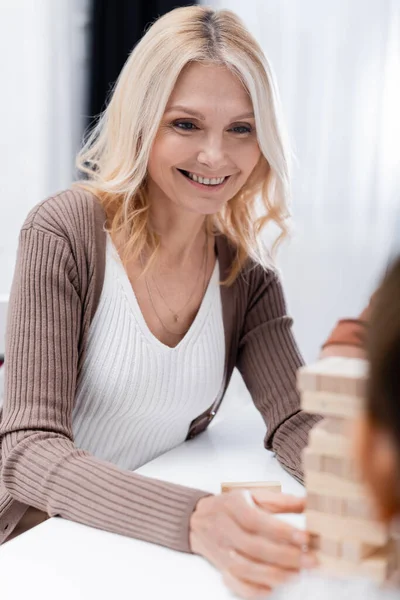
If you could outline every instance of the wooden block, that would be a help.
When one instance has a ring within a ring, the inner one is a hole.
[[[252,491],[262,489],[267,490],[272,492],[281,493],[281,486],[280,482],[274,481],[264,481],[260,482],[221,482],[221,491],[222,493],[240,489],[244,489]]]
[[[344,516],[344,502],[345,502],[343,498],[327,495],[320,495],[320,503],[321,511],[331,515]]]
[[[356,542],[348,540],[344,540],[346,541],[342,541],[341,548],[341,556],[345,561],[358,563],[370,556],[377,551],[376,546],[371,545],[360,542]]]
[[[314,453],[326,456],[332,456],[348,458],[351,454],[352,450],[351,443],[348,437],[336,434],[329,431],[329,419],[324,419],[312,428],[309,434],[309,444],[308,446]]]
[[[352,421],[351,420],[338,417],[331,417],[326,419],[327,423],[326,424],[327,429],[330,433],[348,436],[351,432]]]
[[[323,472],[340,477],[342,476],[343,470],[343,464],[347,459],[337,457],[325,456],[323,462],[324,469]]]
[[[305,486],[309,492],[318,493],[334,497],[345,498],[351,498],[356,500],[364,498],[366,496],[367,492],[362,484],[358,482],[354,482],[328,473],[315,472],[311,471],[305,471]]]
[[[354,460],[350,459],[346,460],[347,459],[342,459],[341,469],[341,476],[346,479],[361,482],[362,480],[362,476],[358,466]]]
[[[362,385],[360,381],[354,378],[332,374],[332,375],[325,374],[327,375],[321,376],[317,379],[317,391],[339,394],[344,394],[358,397],[365,398],[366,384]]]
[[[321,454],[315,453],[311,448],[307,447],[302,450],[302,459],[303,471],[308,470],[318,472],[324,471],[324,458]]]
[[[389,536],[388,528],[385,524],[375,521],[368,521],[354,518],[352,519],[344,517],[330,515],[315,511],[306,510],[306,525],[310,533],[314,534],[318,534],[327,538],[342,540],[358,541],[377,546],[382,546],[387,543]]]
[[[341,554],[341,540],[330,539],[322,536],[319,541],[319,551],[324,555],[336,558],[340,558]]]
[[[306,499],[306,504],[307,510],[316,511],[329,514],[331,515],[344,516],[345,499],[340,498],[316,493],[312,492],[308,492]]]
[[[306,499],[306,506],[308,510],[322,511],[321,510],[320,496],[318,494],[312,493],[308,493]]]
[[[347,395],[317,391],[319,390],[311,391],[306,390],[301,393],[301,407],[305,412],[331,417],[353,418],[358,416],[362,410],[363,404],[363,398]]]
[[[357,467],[353,460],[339,457],[325,456],[314,451],[312,447],[306,447],[302,452],[302,459],[303,471],[309,471],[325,473],[353,481],[361,482],[361,477]]]
[[[324,424],[324,428],[328,433],[347,437],[351,432],[351,428],[352,422],[347,419],[344,419],[337,417],[324,418],[322,422]]]
[[[368,364],[366,360],[340,357],[331,357],[319,361],[314,364],[300,368],[297,375],[297,384],[300,391],[325,391],[340,394],[346,394],[359,397],[364,398],[365,394],[365,387],[368,371]]]
[[[366,494],[363,498],[348,498],[344,499],[344,508],[343,512],[344,516],[352,518],[362,519],[374,521],[377,520],[377,517],[375,509],[370,500]]]
[[[393,560],[392,556],[388,555],[386,549],[382,549],[371,556],[358,563],[349,562],[345,560],[329,557],[317,551],[317,555],[320,565],[318,570],[330,576],[346,577],[359,576],[367,578],[379,583],[384,583],[390,576],[393,569]]]
[[[317,375],[311,371],[306,367],[301,367],[297,372],[297,387],[299,391],[317,391]]]

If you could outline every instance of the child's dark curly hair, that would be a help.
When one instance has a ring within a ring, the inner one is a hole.
[[[399,450],[400,458],[400,257],[390,267],[375,297],[368,331],[367,344],[367,349],[370,362],[370,373],[367,397],[367,411],[372,420],[389,431]]]

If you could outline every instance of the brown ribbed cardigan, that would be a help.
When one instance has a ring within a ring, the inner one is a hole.
[[[101,293],[105,263],[105,214],[96,197],[86,191],[74,189],[65,191],[42,202],[28,216],[21,230],[16,267],[10,297],[6,338],[5,397],[0,432],[2,455],[0,490],[0,543],[6,539],[30,505],[52,516],[56,515],[102,529],[164,545],[182,551],[189,551],[189,521],[197,502],[206,492],[156,480],[123,470],[76,447],[73,440],[72,421],[77,379],[85,356],[89,328]],[[282,289],[277,274],[250,263],[231,287],[221,286],[226,349],[224,392],[235,366],[239,368],[257,409],[261,412],[268,428],[264,446],[275,451],[283,466],[297,478],[301,478],[300,454],[307,441],[308,431],[318,418],[300,412],[295,377],[302,360],[291,332],[292,321],[287,315]],[[233,259],[233,250],[223,236],[217,236],[216,245],[221,275],[224,279]],[[195,435],[206,428],[211,419],[202,415],[192,424],[188,437]]]

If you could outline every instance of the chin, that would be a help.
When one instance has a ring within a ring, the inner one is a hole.
[[[196,206],[190,205],[192,206],[187,206],[188,210],[202,215],[207,216],[213,215],[219,213],[228,201],[226,200],[222,201],[218,201],[214,200],[199,201]]]

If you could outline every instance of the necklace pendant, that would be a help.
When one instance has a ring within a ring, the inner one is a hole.
[[[174,322],[177,323],[179,319],[178,315],[175,314],[173,318],[174,318]]]

